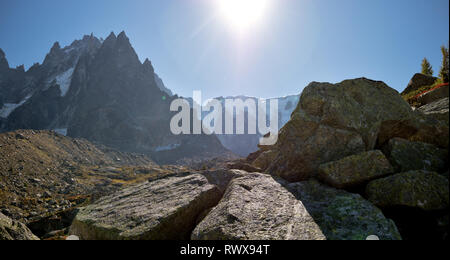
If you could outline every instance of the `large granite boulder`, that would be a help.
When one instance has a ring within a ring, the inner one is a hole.
[[[207,178],[199,174],[194,174],[182,177],[170,177],[151,182],[144,183],[125,189],[114,194],[103,198],[93,204],[81,209],[74,220],[69,233],[85,240],[147,240],[170,239],[188,239],[191,232],[194,228],[198,217],[206,210],[216,205],[220,199],[222,194],[216,186],[208,182]]]
[[[29,228],[25,225],[24,224],[11,219],[1,213],[0,214],[0,240],[39,240],[39,238],[33,234]]]
[[[425,86],[430,86],[434,84],[436,82],[437,78],[435,77],[419,73],[416,73],[410,81],[406,88],[402,93],[402,95],[405,94],[415,91]]]
[[[411,171],[376,180],[375,180],[368,184],[366,189],[366,193],[370,201],[376,205],[383,208],[396,207],[408,207],[417,208],[425,210],[441,210],[449,207],[449,182],[447,178],[436,173],[424,171]]]
[[[257,167],[263,170],[266,170],[272,163],[276,158],[278,154],[277,155],[277,151],[273,150],[267,150],[269,151],[265,151],[260,155],[259,155],[253,163],[253,166]]]
[[[347,80],[337,84],[321,83],[312,82],[303,92],[298,106],[292,115],[291,119],[280,131],[278,143],[271,149],[278,152],[277,157],[268,168],[267,172],[280,176],[290,181],[299,181],[307,179],[316,173],[320,164],[338,160],[348,156],[375,149],[382,123],[386,121],[398,121],[410,116],[413,112],[411,108],[396,91],[382,82],[361,78],[352,80]]]
[[[289,181],[294,182],[306,179],[314,175],[317,171],[319,165],[328,162],[338,160],[347,156],[365,151],[365,145],[363,139],[358,133],[321,124],[319,120],[308,115],[304,111],[300,111],[292,116],[291,121],[281,130],[278,142],[271,152],[277,156],[270,161],[270,164],[265,171],[268,173],[279,176]],[[261,157],[265,156],[269,151],[262,153]],[[262,160],[258,158],[254,162]]]
[[[414,111],[413,113],[398,120],[389,120],[382,122],[379,132],[378,139],[378,146],[381,147],[388,143],[388,141],[396,137],[402,138],[407,140],[427,143],[435,145],[441,148],[448,148],[449,142],[449,125],[444,121],[438,120],[432,116],[426,115],[419,111]]]
[[[364,240],[371,236],[376,236],[380,239],[385,240],[400,240],[401,236],[398,231],[393,221],[386,218],[380,210],[364,199],[359,195],[336,189],[325,186],[314,180],[304,182],[289,184],[288,188],[303,204],[319,226],[326,238],[330,240]]]
[[[318,172],[318,177],[325,182],[330,185],[337,188],[349,188],[372,180],[378,178],[383,177],[389,174],[394,173],[394,169],[388,160],[382,152],[378,150],[375,150],[347,157],[338,161],[328,163],[320,165]]]
[[[448,150],[439,148],[433,145],[420,142],[411,142],[407,140],[399,138],[395,138],[390,140],[388,144],[384,149],[389,159],[396,169],[397,172],[405,172],[413,170],[422,170],[433,171],[441,173],[448,169]]]
[[[321,230],[302,203],[296,199],[293,195],[282,186],[282,181],[279,182],[271,176],[258,173],[249,173],[232,180],[224,196],[220,202],[193,231],[191,238],[195,240],[323,240],[325,238]]]

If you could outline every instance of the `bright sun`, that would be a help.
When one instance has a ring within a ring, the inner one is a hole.
[[[239,30],[244,30],[256,25],[261,21],[268,7],[269,0],[219,0],[219,7],[221,12],[225,19],[226,19],[230,22],[232,26]]]

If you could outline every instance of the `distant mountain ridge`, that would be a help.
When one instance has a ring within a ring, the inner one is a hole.
[[[244,135],[235,135],[237,134],[230,135],[222,134],[217,136],[224,147],[241,156],[245,157],[258,150],[259,139],[264,136],[260,134],[248,134],[247,130],[246,130]],[[264,99],[262,100],[278,99],[278,129],[280,129],[290,120],[292,112],[294,111],[298,104],[300,99],[300,95],[288,95],[290,96],[276,97],[268,99]],[[247,99],[253,99],[257,105],[260,98],[240,95],[240,96],[217,97],[215,99],[220,101],[225,110],[225,100],[235,100],[239,99],[245,102]],[[258,126],[258,118],[257,114],[252,114],[248,115],[248,110],[246,109],[244,113],[245,130],[247,128],[249,118],[255,121]],[[233,111],[233,118],[236,125],[237,111]],[[192,107],[193,102],[193,98],[186,98]],[[223,120],[222,125],[225,126],[225,111],[223,111]],[[203,112],[202,116],[203,118],[210,112]],[[268,110],[266,114],[270,114]]]

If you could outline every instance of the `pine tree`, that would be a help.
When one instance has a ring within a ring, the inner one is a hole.
[[[441,50],[443,56],[442,63],[439,74],[440,79],[445,83],[448,83],[449,81],[449,50],[447,47],[443,46],[442,45]]]
[[[421,73],[429,76],[433,76],[434,72],[431,65],[427,59],[425,57],[422,62],[422,69]]]

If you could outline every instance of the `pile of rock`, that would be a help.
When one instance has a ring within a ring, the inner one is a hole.
[[[280,132],[279,142],[272,147],[257,152],[249,161],[269,174],[281,177],[291,182],[304,181],[312,178],[317,179],[329,186],[359,193],[375,205],[383,209],[402,207],[417,208],[424,211],[436,211],[448,209],[449,201],[448,166],[448,123],[412,109],[397,92],[381,82],[372,81],[365,78],[345,81],[335,85],[326,83],[311,83],[303,92],[299,105],[293,114],[291,120]]]
[[[430,214],[430,219],[440,223],[437,229],[447,225],[449,200],[448,163],[448,124],[425,115],[419,111],[413,111],[397,92],[383,83],[365,79],[355,79],[336,84],[311,83],[304,91],[299,105],[293,114],[290,122],[281,130],[278,143],[271,147],[261,147],[260,151],[250,155],[247,162],[228,164],[224,170],[189,172],[134,186],[104,198],[80,210],[71,227],[71,233],[83,239],[287,239],[295,240],[350,239],[364,239],[375,236],[381,239],[391,240],[409,238],[410,224],[416,227],[423,224],[414,222],[405,224],[391,209],[413,209],[416,214]],[[446,232],[434,234],[445,238]],[[231,168],[248,169],[251,173]],[[427,227],[435,228],[432,223],[426,223]]]
[[[32,233],[24,224],[11,219],[0,213],[0,240],[39,240],[39,238]]]
[[[402,239],[394,223],[386,218],[379,209],[358,195],[327,187],[316,182],[306,182],[291,184],[279,178],[260,173],[250,173],[239,170],[220,170],[212,172],[187,173],[183,176],[174,176],[147,183],[137,185],[102,199],[96,203],[81,209],[73,222],[70,233],[82,239],[184,239],[207,240],[307,240],[342,239],[365,239],[373,234],[383,239]]]

